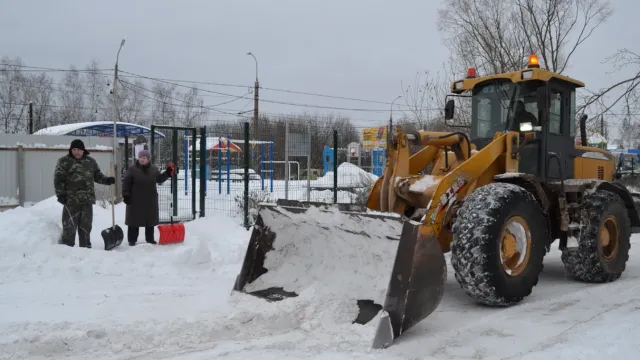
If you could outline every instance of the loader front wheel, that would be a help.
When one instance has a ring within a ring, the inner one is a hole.
[[[576,280],[591,283],[601,283],[613,281],[619,278],[624,271],[629,257],[631,229],[630,220],[623,200],[617,194],[607,191],[598,191],[584,198],[580,211],[581,232],[577,249],[563,250],[562,259],[566,271],[570,277]]]
[[[532,194],[522,187],[507,183],[494,183],[479,188],[466,198],[457,215],[457,219],[452,229],[453,235],[451,263],[455,271],[455,278],[467,295],[482,304],[494,306],[507,306],[517,303],[530,294],[537,283],[542,267],[549,235],[542,210]]]

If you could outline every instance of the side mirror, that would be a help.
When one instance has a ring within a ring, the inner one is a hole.
[[[453,119],[454,113],[455,103],[453,99],[449,99],[446,103],[445,105],[444,112],[444,116],[445,120],[448,120]]]

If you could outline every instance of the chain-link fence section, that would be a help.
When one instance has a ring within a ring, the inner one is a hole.
[[[173,177],[161,184],[157,184],[160,223],[175,221],[186,221],[194,219],[199,211],[197,197],[199,192],[197,170],[197,128],[163,126],[152,126],[152,135],[155,129],[163,129],[166,136],[162,141],[158,141],[152,136],[151,147],[152,161],[162,173],[169,165],[173,165],[175,170]]]
[[[276,119],[261,119],[257,129],[252,128],[249,122],[217,122],[200,129],[159,126],[167,136],[162,142],[153,145],[154,163],[163,169],[168,162],[174,162],[181,172],[172,180],[158,187],[162,220],[187,220],[213,213],[220,213],[239,219],[248,226],[252,224],[259,204],[266,202],[273,203],[280,199],[333,203],[351,203],[364,204],[371,188],[377,178],[382,175],[386,159],[385,141],[387,127],[376,128],[346,131],[326,124],[320,125],[294,117],[283,117]]]
[[[201,155],[206,165],[206,193],[204,204],[206,214],[212,212],[223,213],[233,217],[243,216],[244,206],[244,175],[245,167],[244,158],[245,154],[244,143],[244,124],[237,122],[215,123],[214,125],[206,128],[205,149]],[[249,182],[255,181],[256,174],[250,171]]]

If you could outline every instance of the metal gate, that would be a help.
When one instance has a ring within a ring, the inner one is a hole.
[[[159,209],[160,223],[168,223],[178,221],[189,221],[195,219],[199,210],[203,216],[203,209],[199,209],[196,203],[198,188],[203,188],[203,171],[197,165],[198,151],[196,147],[197,137],[197,127],[181,127],[158,125],[151,125],[151,133],[150,150],[152,158],[152,163],[156,165],[160,171],[164,171],[169,163],[173,163],[176,171],[170,180],[158,186]],[[166,138],[156,144],[155,131],[159,129],[165,130]],[[201,128],[201,135],[206,129]]]

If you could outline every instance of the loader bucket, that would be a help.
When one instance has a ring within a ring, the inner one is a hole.
[[[444,259],[437,243],[417,242],[417,226],[413,223],[404,221],[398,216],[367,213],[364,207],[345,204],[331,204],[290,201],[280,201],[275,205],[261,205],[259,210],[240,273],[236,279],[234,290],[246,293],[271,301],[279,301],[299,296],[307,291],[317,294],[319,302],[327,300],[346,302],[353,305],[354,312],[348,316],[351,323],[366,324],[376,317],[384,305],[384,310],[374,342],[386,346],[404,331],[431,313],[438,305],[442,296]],[[413,238],[400,240],[400,236]]]
[[[401,334],[431,314],[438,306],[441,301],[444,291],[444,285],[447,275],[446,261],[431,226],[420,231],[421,224],[408,220],[404,224],[391,275],[381,318],[376,331],[372,346],[375,349],[386,348]]]

